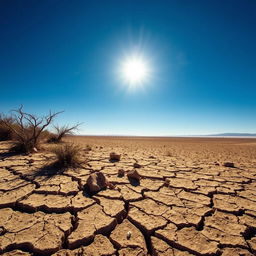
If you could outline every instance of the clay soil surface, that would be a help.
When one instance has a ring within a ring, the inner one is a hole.
[[[54,174],[47,166],[54,160],[54,154],[44,151],[29,155],[11,155],[7,153],[11,142],[0,142],[0,255],[76,255],[105,256],[109,255],[130,256],[144,256],[149,255],[170,256],[211,255],[236,256],[240,255],[249,256],[256,255],[256,139],[186,138],[92,137],[75,136],[65,139],[81,145],[81,157],[84,161],[80,169],[66,169],[63,173]],[[93,195],[88,193],[85,185],[89,175],[95,172],[102,172],[111,184],[108,188]],[[136,168],[141,178],[139,182],[127,178],[126,173]],[[119,162],[109,162],[109,154],[113,151],[122,156]],[[234,167],[223,166],[225,162],[233,163]],[[120,169],[124,170],[124,176],[118,175]],[[92,150],[88,151],[90,145]]]

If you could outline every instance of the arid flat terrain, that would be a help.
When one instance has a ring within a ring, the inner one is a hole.
[[[256,255],[256,139],[210,138],[91,137],[75,136],[65,139],[81,145],[81,156],[83,163],[80,168],[66,170],[62,173],[54,175],[47,171],[47,166],[54,156],[48,150],[28,155],[12,155],[8,153],[9,142],[0,142],[0,252],[4,255],[79,255],[102,256],[112,255],[127,256],[144,256],[148,255],[171,256],[207,255],[238,256],[249,256]],[[108,188],[93,195],[89,194],[85,187],[89,174],[102,172],[110,184]],[[141,181],[135,182],[125,175],[135,169],[139,175]],[[114,162],[109,161],[109,156],[112,151],[122,155],[120,161]],[[119,175],[122,168],[124,175]]]

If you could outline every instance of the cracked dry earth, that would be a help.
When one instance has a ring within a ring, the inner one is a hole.
[[[213,255],[234,256],[242,255],[247,256],[256,255],[256,140],[246,139],[146,138],[76,137],[68,140],[74,140],[85,148],[86,144],[91,144],[92,152],[81,151],[82,157],[87,160],[79,170],[68,169],[61,174],[48,176],[41,170],[54,156],[46,152],[36,153],[30,156],[22,155],[11,156],[7,154],[9,142],[0,142],[0,252],[4,255],[53,255],[57,256],[80,255],[103,256],[109,255],[130,256],[158,255],[163,256]],[[85,189],[86,180],[92,172],[102,172],[115,187],[109,188],[94,195],[89,195]],[[122,169],[126,172],[133,169],[134,163],[139,163],[142,168],[136,168],[141,177],[140,184],[131,183],[126,176],[118,177],[118,170]],[[121,154],[121,161],[113,163],[109,162],[109,154],[112,150]],[[234,162],[235,168],[223,167],[225,161]]]

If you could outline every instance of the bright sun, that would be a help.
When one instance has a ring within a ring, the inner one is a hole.
[[[141,84],[146,81],[147,77],[148,77],[149,73],[148,67],[146,63],[142,58],[135,56],[136,57],[131,57],[127,59],[123,62],[122,69],[122,73],[123,77],[127,83],[128,82],[130,85],[134,85]]]

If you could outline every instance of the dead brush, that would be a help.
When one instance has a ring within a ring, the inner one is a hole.
[[[13,133],[11,129],[10,127],[9,129],[9,126],[13,126],[14,124],[14,122],[12,118],[10,117],[4,117],[0,116],[0,141],[12,140],[13,138]],[[8,126],[5,124],[8,123]]]
[[[0,115],[1,122],[13,133],[14,146],[9,150],[18,153],[29,153],[37,150],[43,133],[46,129],[52,122],[55,117],[62,112],[53,113],[49,112],[47,116],[37,117],[37,116],[23,111],[23,107],[22,105],[17,110],[12,110],[12,114],[9,119],[4,115]],[[11,117],[11,122],[10,120]]]
[[[69,125],[59,126],[54,126],[55,131],[54,132],[54,133],[50,135],[47,142],[50,143],[60,143],[64,137],[74,134],[74,131],[77,130],[79,125],[81,125],[80,123],[75,125],[71,127],[67,126]]]
[[[82,162],[80,156],[81,150],[82,150],[80,146],[73,143],[66,143],[63,145],[57,146],[52,149],[51,151],[55,154],[56,158],[56,160],[54,163],[55,166],[61,169],[68,168],[70,167],[75,168],[80,166]]]

